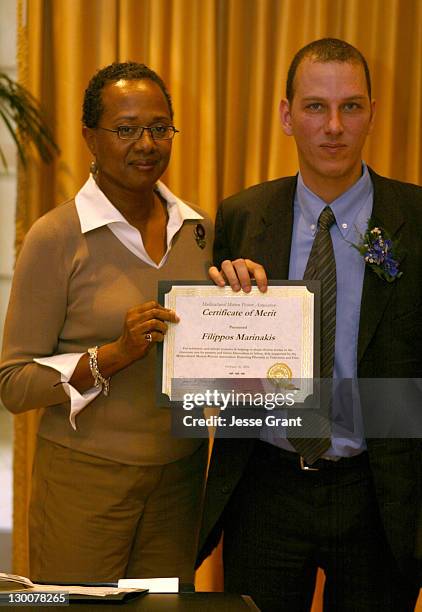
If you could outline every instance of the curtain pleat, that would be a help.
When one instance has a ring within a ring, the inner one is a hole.
[[[214,214],[220,199],[252,184],[297,172],[297,156],[293,140],[282,133],[278,115],[279,100],[283,96],[288,65],[296,50],[311,40],[326,36],[344,38],[359,48],[367,58],[373,79],[373,94],[377,101],[377,115],[374,131],[365,148],[365,159],[376,171],[396,179],[422,183],[422,1],[416,0],[18,0],[18,55],[19,77],[42,103],[61,150],[61,155],[52,166],[43,165],[34,155],[27,169],[19,168],[16,231],[17,248],[35,218],[73,195],[87,178],[90,158],[81,135],[81,107],[85,86],[96,70],[113,61],[133,60],[146,63],[163,77],[173,98],[176,125],[181,131],[174,142],[172,160],[164,179],[178,195]],[[27,573],[26,514],[37,414],[26,414],[16,418],[15,459],[15,570]],[[209,578],[201,576],[199,582],[206,588],[221,588],[221,571],[213,569]]]

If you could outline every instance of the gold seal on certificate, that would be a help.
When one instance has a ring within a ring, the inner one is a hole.
[[[270,367],[267,373],[267,378],[272,379],[292,379],[292,371],[290,367],[285,363],[276,363]]]
[[[276,386],[285,389],[296,389],[295,383],[293,385],[291,381],[293,374],[291,368],[285,363],[276,363],[270,367],[267,373],[267,379],[271,382]]]
[[[254,286],[250,293],[233,292],[230,287],[220,287],[210,284],[172,282],[160,281],[160,300],[166,307],[175,310],[180,319],[179,323],[169,325],[162,348],[161,393],[171,399],[174,381],[202,379],[224,380],[233,379],[233,385],[252,379],[290,381],[293,389],[299,380],[312,380],[317,374],[318,338],[319,284],[314,281],[274,281],[263,294]]]

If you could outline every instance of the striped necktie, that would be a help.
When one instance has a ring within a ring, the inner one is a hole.
[[[321,345],[321,355],[320,378],[332,378],[333,373],[334,361],[336,319],[336,265],[330,231],[331,226],[336,222],[334,214],[329,206],[326,206],[321,213],[318,222],[318,230],[313,243],[304,275],[304,280],[321,280],[321,325],[320,329]],[[310,412],[309,416],[304,423],[303,433],[309,432],[320,437],[305,438],[288,438],[299,454],[304,458],[307,463],[312,464],[327,451],[330,446],[330,427],[329,418]],[[331,403],[331,396],[326,402]]]

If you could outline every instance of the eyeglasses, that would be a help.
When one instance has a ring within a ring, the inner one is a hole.
[[[118,126],[117,129],[111,129],[98,126],[98,129],[116,133],[120,139],[127,140],[136,140],[141,139],[146,129],[154,141],[161,140],[173,140],[175,133],[180,132],[174,126],[162,125],[156,125],[154,126]]]

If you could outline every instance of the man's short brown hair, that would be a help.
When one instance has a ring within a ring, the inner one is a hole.
[[[302,48],[297,52],[292,61],[289,68],[286,84],[286,97],[291,104],[294,94],[294,79],[298,68],[300,64],[305,58],[309,58],[313,61],[320,62],[347,62],[358,63],[362,65],[364,69],[369,97],[371,100],[371,80],[368,65],[362,53],[356,48],[345,41],[334,38],[324,38],[312,42]]]

